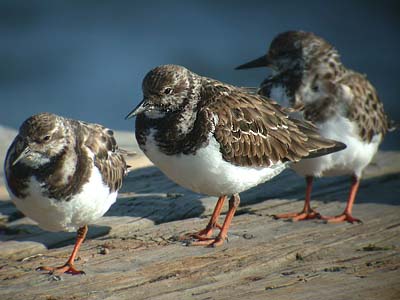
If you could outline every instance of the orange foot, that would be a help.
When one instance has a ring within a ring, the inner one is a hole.
[[[321,218],[321,215],[316,211],[312,209],[305,211],[304,210],[298,213],[290,213],[274,215],[272,216],[276,219],[289,219],[294,222],[298,221],[314,219],[318,219]]]
[[[65,273],[73,275],[85,275],[85,272],[83,271],[77,270],[73,264],[67,262],[65,265],[58,267],[51,267],[45,266],[39,267],[35,270],[40,271],[45,271],[53,275],[60,275]]]
[[[219,235],[215,238],[206,238],[198,239],[197,241],[193,241],[188,245],[193,246],[199,246],[216,247],[221,246],[226,238],[227,237],[224,237]]]
[[[186,234],[180,237],[179,240],[183,241],[192,240],[202,241],[206,241],[211,240],[211,237],[215,228],[221,229],[223,227],[222,226],[218,224],[214,224],[213,226],[209,226],[209,225],[204,229],[199,231],[199,232],[194,233]],[[190,244],[191,246],[193,242],[193,241],[191,241]]]
[[[238,194],[231,195],[229,202],[229,209],[225,218],[225,220],[222,226],[217,223],[217,219],[220,213],[220,209],[226,196],[220,197],[211,219],[209,223],[205,229],[194,235],[190,236],[198,240],[192,241],[188,245],[197,246],[201,246],[216,247],[222,245],[227,237],[227,233],[236,210],[240,202],[240,198]],[[212,233],[214,228],[219,228],[220,230],[219,234],[215,238],[211,238]]]
[[[202,241],[205,240],[209,240],[212,235],[214,228],[222,229],[222,226],[218,224],[214,224],[213,226],[208,226],[204,229],[196,233],[190,234],[189,237],[195,239]]]
[[[346,221],[353,224],[354,223],[364,223],[359,219],[355,218],[349,213],[345,212],[340,215],[331,217],[329,216],[321,216],[321,219],[326,221],[328,223],[337,223],[346,222]]]

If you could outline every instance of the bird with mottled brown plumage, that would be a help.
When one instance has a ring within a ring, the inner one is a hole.
[[[110,207],[115,201],[124,176],[128,169],[123,155],[127,153],[118,148],[112,131],[100,125],[69,119],[50,113],[41,113],[30,117],[23,122],[16,137],[8,150],[5,161],[6,184],[12,200],[18,209],[38,223],[41,228],[50,231],[77,231],[77,237],[74,249],[68,261],[60,267],[41,267],[37,269],[56,274],[68,273],[76,275],[84,273],[75,268],[74,260],[81,244],[85,238],[88,229],[86,225],[92,223],[105,214]]]
[[[220,197],[207,227],[193,236],[197,240],[192,244],[219,246],[226,239],[229,226],[240,201],[239,193],[271,179],[292,163],[297,162],[305,158],[316,157],[343,149],[345,145],[332,140],[322,138],[312,124],[291,118],[286,111],[276,103],[259,95],[251,94],[240,88],[209,78],[198,75],[181,66],[173,65],[165,65],[154,68],[143,79],[143,100],[126,118],[136,116],[136,137],[139,145],[147,157],[171,179],[182,186],[195,192]],[[230,195],[229,209],[223,225],[217,223],[224,201]],[[221,229],[217,237],[212,238],[213,228]]]
[[[299,174],[306,177],[307,188],[304,208],[301,212],[276,215],[277,218],[289,218],[295,221],[317,218],[321,218],[331,222],[360,222],[360,220],[352,216],[352,209],[363,171],[377,151],[379,145],[387,132],[392,126],[383,109],[383,104],[379,99],[375,89],[365,76],[347,68],[342,63],[338,52],[332,45],[322,38],[310,32],[298,31],[288,31],[278,35],[273,39],[266,55],[237,67],[237,69],[244,69],[258,67],[271,67],[272,75],[265,79],[258,90],[259,94],[272,98],[284,106],[289,106],[298,111],[297,116],[301,119],[313,122],[318,128],[321,135],[327,138],[337,140],[346,144],[347,148],[343,151],[322,157],[302,161],[291,166]],[[342,214],[332,217],[323,217],[310,207],[310,202],[313,177],[334,176],[350,175],[352,179],[352,184],[346,207]]]

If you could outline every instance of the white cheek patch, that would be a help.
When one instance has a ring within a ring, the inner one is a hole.
[[[64,140],[56,140],[48,145],[47,147],[50,148],[52,153],[60,153],[63,149],[65,147],[66,143]]]
[[[32,152],[25,157],[23,157],[20,161],[20,163],[22,163],[33,168],[38,168],[43,165],[50,162],[50,159],[47,157],[42,155],[42,154],[36,152]]]

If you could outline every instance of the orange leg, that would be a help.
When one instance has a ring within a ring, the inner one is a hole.
[[[322,216],[321,219],[325,220],[329,223],[338,223],[348,221],[346,222],[353,223],[361,223],[363,222],[359,219],[355,218],[352,216],[352,210],[357,192],[359,187],[360,181],[360,180],[357,176],[353,175],[351,187],[346,207],[342,214],[337,216],[332,217],[326,216]]]
[[[320,218],[320,214],[316,211],[311,208],[310,204],[312,187],[313,177],[311,176],[307,176],[306,179],[306,185],[307,183],[306,191],[306,195],[305,200],[304,207],[302,211],[297,213],[290,213],[274,215],[275,220],[276,219],[290,219],[293,221],[307,220],[311,219]]]
[[[240,203],[240,198],[238,194],[235,194],[230,198],[229,203],[229,209],[226,216],[225,220],[221,228],[220,232],[216,238],[209,238],[209,239],[192,242],[191,245],[198,246],[202,246],[200,245],[215,247],[222,245],[224,241],[227,237],[227,233],[229,229],[232,220],[236,211],[236,210]]]
[[[220,215],[223,205],[227,197],[226,195],[220,197],[219,198],[215,207],[211,218],[206,228],[196,233],[190,235],[190,237],[194,238],[198,240],[207,240],[211,237],[214,228],[218,228],[220,229],[223,227],[217,223],[218,219]]]
[[[77,232],[77,236],[74,248],[71,255],[67,261],[63,266],[57,267],[49,267],[47,266],[39,267],[35,270],[42,271],[48,271],[50,275],[51,274],[59,275],[65,273],[76,275],[85,274],[85,272],[76,269],[74,265],[74,261],[80,247],[86,236],[88,229],[87,225],[84,226],[80,228],[79,228]]]

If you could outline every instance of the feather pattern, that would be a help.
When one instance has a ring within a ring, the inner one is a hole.
[[[314,157],[343,149],[343,145],[332,140],[325,139],[320,136],[316,127],[310,123],[294,119],[288,115],[286,110],[271,100],[219,82],[207,79],[203,85],[202,97],[209,100],[202,109],[209,111],[217,116],[218,122],[215,126],[214,136],[221,146],[221,151],[225,160],[240,166],[264,167],[279,162],[296,162],[303,158]]]

